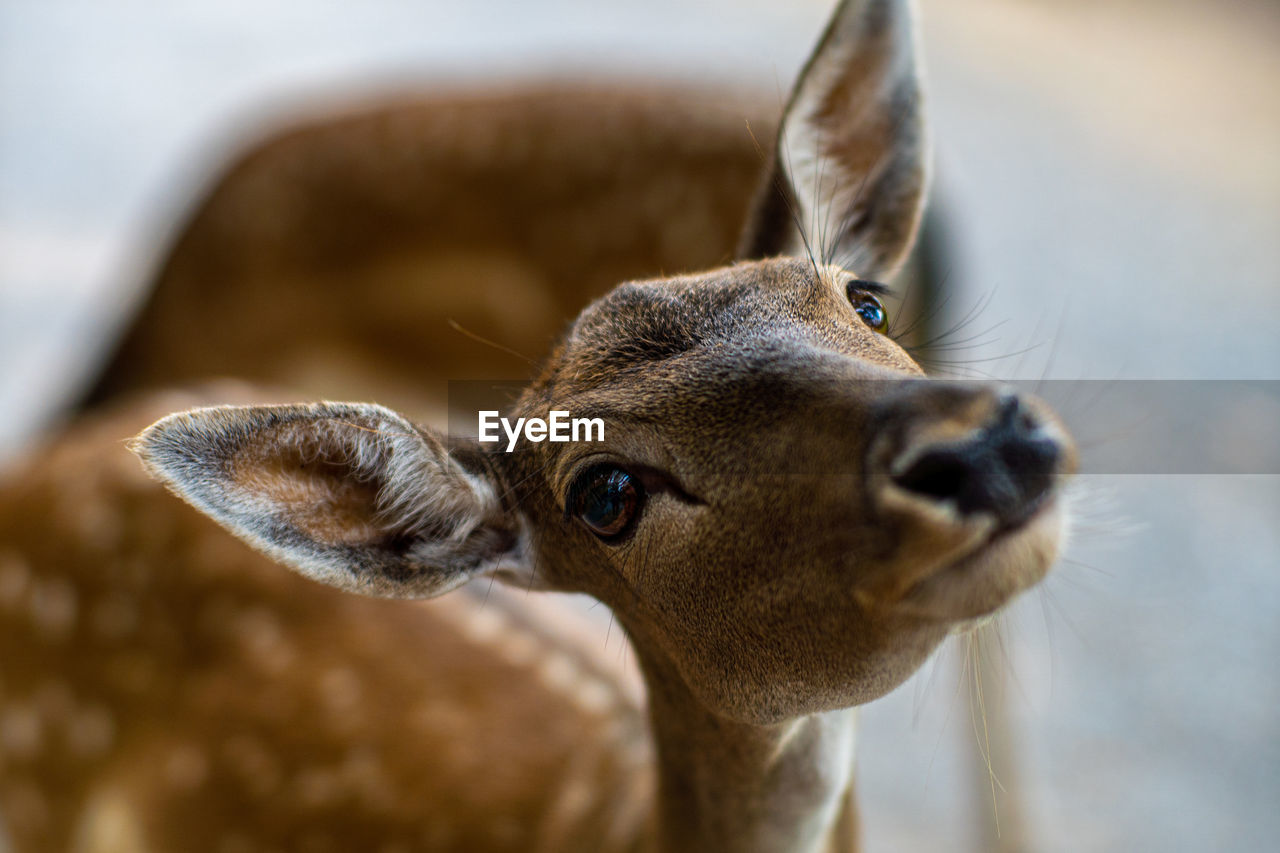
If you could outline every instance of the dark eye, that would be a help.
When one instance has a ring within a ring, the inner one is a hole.
[[[887,313],[881,302],[874,295],[861,288],[869,284],[855,279],[847,287],[848,297],[855,311],[867,326],[882,334],[887,331],[889,322]]]
[[[606,542],[616,541],[629,531],[638,517],[644,500],[643,487],[637,479],[625,470],[609,464],[599,464],[588,469],[578,476],[570,487],[566,502],[566,514],[576,516],[596,535]]]

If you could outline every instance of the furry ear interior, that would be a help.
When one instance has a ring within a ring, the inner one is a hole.
[[[483,572],[519,570],[522,553],[517,520],[503,510],[496,485],[485,473],[468,470],[455,459],[438,436],[418,429],[393,412],[378,405],[325,403],[310,405],[206,408],[170,415],[145,430],[130,444],[151,474],[184,499],[253,546],[318,581],[350,591],[386,597],[417,598],[438,595]]]
[[[894,273],[909,251],[919,224],[927,182],[928,143],[922,108],[911,0],[845,0],[838,7],[788,99],[779,131],[776,148],[739,246],[740,258],[757,258],[784,254],[837,263],[867,279],[886,279]]]

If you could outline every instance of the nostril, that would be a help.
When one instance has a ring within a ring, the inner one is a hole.
[[[926,452],[901,474],[892,478],[898,486],[917,495],[941,502],[950,502],[961,515],[987,511],[1002,520],[1015,517],[1020,500],[1020,491],[1017,482],[999,455],[982,438]]]
[[[968,465],[958,454],[946,451],[936,451],[924,455],[915,462],[903,473],[893,478],[896,484],[909,491],[940,500],[955,498],[965,490],[971,473]]]
[[[951,503],[960,514],[986,513],[994,516],[1002,527],[1015,527],[1030,518],[1053,488],[1063,452],[1057,441],[1042,432],[1037,418],[1015,396],[1004,401],[986,427],[971,433],[967,439],[926,448],[902,471],[891,476],[895,485],[918,496],[935,501]]]

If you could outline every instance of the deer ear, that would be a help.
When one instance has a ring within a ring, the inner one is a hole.
[[[385,597],[414,598],[436,596],[483,572],[521,572],[522,550],[518,520],[502,508],[497,485],[486,473],[465,469],[437,435],[417,429],[392,411],[376,405],[323,403],[315,405],[205,408],[168,416],[141,433],[130,445],[153,476],[242,539],[315,580],[350,591]]]
[[[919,223],[927,180],[927,145],[909,0],[843,0],[791,93],[783,116],[773,157],[739,246],[739,257],[754,258],[785,254],[838,263],[865,278],[882,279],[892,275],[909,250]]]

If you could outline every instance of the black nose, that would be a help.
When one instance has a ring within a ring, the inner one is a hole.
[[[1004,397],[992,421],[961,441],[942,444],[923,453],[893,480],[903,489],[942,501],[953,501],[961,515],[984,512],[993,514],[1003,528],[1015,526],[1028,519],[1051,488],[1062,450],[1058,442],[1041,430],[1039,421],[1015,395]]]

